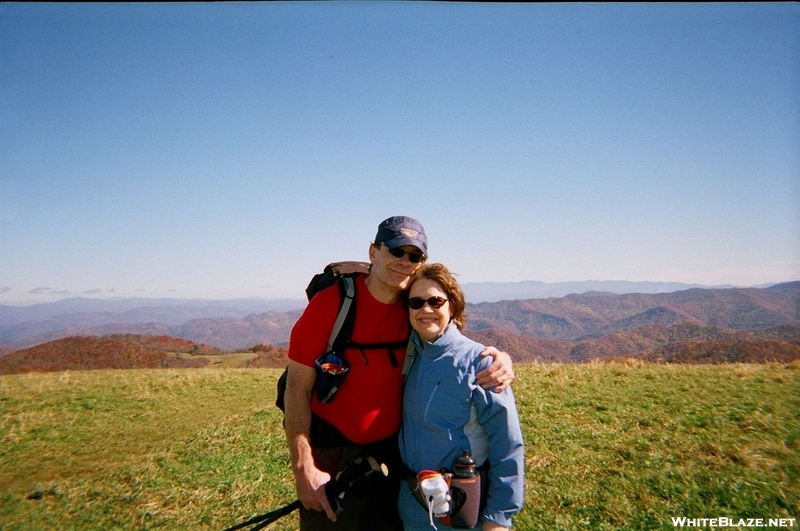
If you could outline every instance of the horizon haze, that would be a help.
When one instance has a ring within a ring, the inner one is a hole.
[[[463,283],[610,281],[683,283],[710,286],[761,286],[800,279],[800,3],[480,3],[479,2],[0,3],[0,304],[34,304],[72,297],[177,299],[302,298],[309,279],[331,261],[365,260],[379,221],[393,215],[410,215],[425,224],[432,261],[445,263]]]

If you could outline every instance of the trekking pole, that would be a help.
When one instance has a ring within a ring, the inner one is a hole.
[[[335,479],[328,482],[325,486],[326,494],[331,505],[338,514],[342,510],[340,502],[346,492],[350,491],[356,495],[362,495],[368,487],[368,482],[376,476],[387,477],[388,469],[386,465],[378,462],[370,456],[364,455],[358,457],[347,463],[342,471],[338,473]],[[244,522],[227,528],[222,531],[235,531],[251,525],[257,524],[248,531],[257,531],[300,508],[302,504],[299,499],[288,505],[252,518]]]
[[[235,531],[254,524],[261,524],[250,529],[249,531],[256,531],[263,528],[284,516],[289,514],[302,506],[300,500],[295,500],[294,502],[278,509],[272,511],[252,518],[242,523],[227,528],[222,531]]]

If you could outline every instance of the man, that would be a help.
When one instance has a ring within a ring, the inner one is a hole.
[[[300,527],[302,531],[337,530],[402,530],[402,524],[397,516],[396,506],[400,483],[400,466],[397,436],[400,427],[403,378],[401,371],[410,329],[403,296],[412,275],[427,259],[427,238],[421,223],[409,217],[395,216],[380,223],[374,242],[369,246],[370,274],[356,277],[356,315],[351,346],[345,350],[344,357],[349,363],[349,371],[333,400],[323,404],[313,391],[317,376],[314,362],[326,352],[328,339],[339,310],[340,294],[336,286],[324,290],[314,296],[292,330],[289,348],[289,364],[285,402],[285,427],[298,497],[304,506],[300,511]],[[327,499],[324,487],[344,465],[361,452],[365,452],[388,465],[389,475],[360,496],[344,496],[343,511],[337,515]],[[494,354],[495,362],[479,376],[478,383],[487,388],[495,386],[502,390],[513,378],[510,357],[490,347],[483,355]]]

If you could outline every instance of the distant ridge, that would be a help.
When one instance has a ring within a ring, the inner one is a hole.
[[[260,316],[268,312],[289,312],[303,309],[307,302],[304,298],[288,299],[243,298],[226,300],[159,298],[116,298],[104,299],[81,297],[73,297],[54,302],[25,305],[0,305],[0,348],[22,348],[71,335],[103,335],[117,333],[127,333],[161,335],[166,334],[201,341],[210,341],[220,348],[233,348],[243,346],[249,341],[280,344],[288,341],[288,334],[283,329],[285,319],[276,318],[281,323],[271,326],[272,331],[268,336],[259,330],[259,324],[252,322],[238,325],[245,337],[222,339],[223,328],[230,324],[229,319],[245,319],[249,316]],[[507,300],[548,298],[592,291],[615,293],[660,293],[695,287],[689,284],[650,282],[603,281],[567,282],[550,284],[538,281],[507,283],[463,283],[468,303],[492,302]],[[222,320],[218,325],[203,320]],[[209,327],[218,331],[203,330]]]
[[[602,281],[588,280],[553,283],[547,283],[539,281],[527,281],[499,283],[495,282],[467,283],[461,284],[468,302],[472,303],[489,302],[496,302],[504,300],[536,299],[540,298],[563,297],[572,294],[580,294],[592,292],[599,292],[619,294],[636,293],[652,294],[657,293],[665,293],[696,288],[711,289],[726,289],[735,287],[730,285],[716,286],[708,286],[697,284],[690,284],[671,282],[635,281]]]
[[[623,334],[654,326],[668,327],[683,322],[732,330],[761,330],[783,326],[800,327],[800,282],[789,282],[765,288],[694,288],[665,293],[633,293],[617,294],[601,291],[554,297],[467,303],[467,329],[474,331],[503,330],[514,335],[570,342],[592,340],[612,334]],[[287,344],[292,326],[300,314],[304,302],[298,301],[296,310],[263,310],[264,301],[175,301],[176,306],[157,305],[145,300],[150,305],[119,312],[63,312],[52,316],[53,308],[45,304],[38,308],[0,306],[0,354],[71,336],[103,336],[111,334],[134,334],[178,337],[224,350],[248,348],[257,344],[282,346]],[[71,300],[54,306],[63,311],[65,305],[86,302]],[[33,316],[25,312],[41,312]]]
[[[723,327],[733,330],[760,330],[785,325],[800,326],[800,282],[791,282],[766,288],[692,289],[666,293],[644,294],[617,294],[594,292],[569,295],[557,298],[515,300],[467,305],[468,327],[474,330],[498,327],[514,333],[535,337],[572,340],[632,330],[647,325],[669,325],[684,321],[692,321],[703,325]]]
[[[303,308],[306,303],[305,299],[242,299],[220,300],[190,299],[148,299],[142,298],[116,299],[71,298],[55,302],[23,306],[10,306],[0,305],[0,346],[23,348],[35,344],[72,335],[103,335],[117,333],[137,333],[183,337],[181,328],[195,320],[244,319],[249,316],[271,312],[283,313]],[[29,339],[39,338],[32,344]]]
[[[800,359],[800,282],[789,282],[765,288],[689,289],[666,293],[640,293],[618,294],[596,291],[557,297],[468,304],[466,334],[476,340],[509,352],[517,362],[533,361],[566,363],[634,358],[662,363],[732,363],[792,362]],[[107,324],[100,326],[76,326],[25,339],[26,346],[0,345],[0,369],[10,372],[45,370],[171,366],[199,366],[209,363],[204,356],[174,357],[173,352],[200,352],[204,349],[259,353],[258,360],[247,359],[248,366],[281,366],[291,329],[302,311],[298,309],[286,312],[272,310],[239,318],[212,318],[194,319],[178,325],[167,325],[156,322],[137,324]],[[19,333],[36,329],[36,322],[9,328],[4,333]],[[91,314],[78,314],[75,318],[89,323]],[[102,336],[100,342],[74,336]]]
[[[216,300],[211,299],[145,298],[119,298],[101,299],[81,297],[74,297],[53,302],[24,305],[0,305],[0,328],[28,321],[48,319],[57,316],[77,314],[112,314],[124,316],[120,322],[134,323],[154,321],[153,316],[158,316],[161,321],[168,324],[181,323],[193,318],[234,317],[242,317],[249,314],[272,310],[287,311],[305,307],[306,299],[277,299],[247,298]]]

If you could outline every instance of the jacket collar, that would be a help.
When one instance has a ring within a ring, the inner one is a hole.
[[[448,325],[443,333],[432,343],[428,342],[422,340],[415,330],[412,335],[412,342],[417,349],[417,351],[426,355],[431,355],[435,356],[447,350],[456,340],[460,334],[456,325],[451,321]]]

